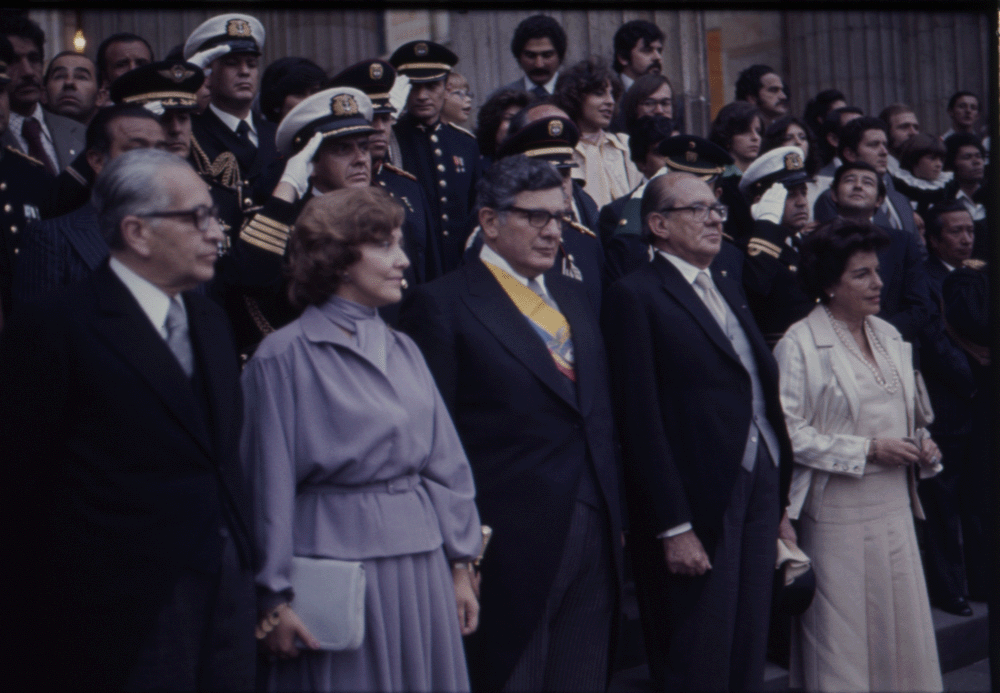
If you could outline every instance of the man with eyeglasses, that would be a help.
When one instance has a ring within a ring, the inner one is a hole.
[[[622,556],[616,453],[612,438],[611,407],[604,352],[594,311],[580,281],[548,272],[556,260],[567,203],[558,171],[548,162],[521,154],[502,158],[489,168],[478,188],[477,210],[484,241],[478,256],[446,276],[417,287],[403,305],[401,326],[420,346],[452,416],[475,474],[479,517],[495,531],[482,565],[481,628],[465,641],[473,690],[535,691],[542,690],[606,690],[615,606],[620,593]]]
[[[163,151],[143,149],[123,154],[104,166],[94,185],[94,203],[110,258],[78,285],[55,294],[32,310],[16,313],[0,339],[0,446],[17,464],[9,465],[2,505],[10,538],[5,545],[19,557],[19,595],[9,613],[18,619],[20,636],[13,646],[15,677],[30,676],[28,687],[49,690],[250,690],[254,687],[256,611],[247,494],[237,456],[241,414],[238,361],[222,309],[192,289],[212,278],[222,230],[216,219],[208,186],[184,159]],[[31,666],[31,653],[42,640],[52,647],[45,668]]]
[[[15,310],[25,304],[37,301],[53,290],[84,279],[96,270],[108,257],[109,248],[99,229],[96,211],[90,201],[91,186],[76,181],[84,203],[70,213],[31,225],[26,232],[15,267],[13,283],[13,301]],[[122,104],[100,109],[87,128],[85,157],[89,168],[98,173],[113,160],[131,150],[149,148],[167,149],[167,137],[159,120],[151,111],[136,104]]]
[[[670,172],[652,179],[641,197],[644,234],[656,251],[654,260],[610,286],[604,301],[604,332],[608,347],[630,521],[629,541],[650,669],[658,690],[756,690],[762,688],[779,519],[787,500],[792,454],[779,400],[777,366],[758,329],[736,282],[709,268],[720,249],[726,210],[707,183],[688,173]],[[795,539],[787,518],[781,522],[783,538]]]

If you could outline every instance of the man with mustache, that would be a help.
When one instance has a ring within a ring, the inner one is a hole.
[[[747,101],[757,106],[762,113],[766,122],[763,123],[764,128],[775,120],[787,114],[789,109],[789,100],[787,90],[781,77],[770,67],[766,65],[758,64],[749,67],[742,71],[737,79],[735,96],[737,101]]]
[[[439,225],[440,235],[437,241],[441,271],[445,273],[459,266],[470,227],[467,222],[475,199],[476,185],[482,175],[482,162],[477,142],[472,134],[455,125],[443,123],[440,118],[444,103],[447,77],[451,69],[459,60],[457,55],[442,45],[428,41],[413,41],[399,47],[388,60],[398,73],[408,77],[411,84],[406,104],[406,112],[393,127],[400,148],[401,158],[399,165],[417,178],[424,188],[433,218]]]
[[[662,55],[665,37],[662,31],[653,23],[643,20],[633,20],[622,25],[614,35],[614,47],[615,55],[613,67],[619,74],[624,90],[628,90],[637,78],[645,74],[660,74],[662,70]]]
[[[971,215],[976,228],[976,238],[973,250],[973,257],[985,259],[989,256],[990,241],[993,235],[987,221],[993,216],[990,207],[994,204],[989,187],[984,185],[986,149],[976,135],[969,133],[955,133],[945,141],[946,151],[944,162],[944,171],[954,171],[954,178],[952,183],[955,199],[962,204]]]
[[[95,65],[89,58],[74,51],[65,51],[53,57],[45,74],[44,84],[48,99],[46,106],[49,111],[78,121],[84,124],[89,123],[99,106],[103,104],[103,99],[99,99],[99,94]]]
[[[516,28],[511,43],[511,50],[524,75],[501,88],[523,90],[539,98],[545,98],[553,94],[560,67],[565,56],[567,41],[566,33],[556,20],[551,17],[539,14],[524,19]]]
[[[9,127],[0,142],[26,153],[43,163],[53,176],[64,168],[83,147],[85,126],[71,119],[45,111],[40,104],[42,96],[42,72],[45,36],[42,30],[36,23],[21,15],[5,14],[0,21],[0,34],[6,36],[14,49],[15,60],[7,66],[11,81],[8,90],[11,111]]]

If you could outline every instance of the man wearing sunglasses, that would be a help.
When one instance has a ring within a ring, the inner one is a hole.
[[[7,395],[0,404],[0,444],[13,461],[2,505],[19,563],[20,592],[14,608],[28,649],[45,640],[54,654],[43,669],[28,668],[29,653],[16,657],[34,687],[46,690],[251,690],[254,684],[256,608],[252,574],[247,497],[236,455],[241,413],[237,354],[222,309],[192,289],[212,278],[222,232],[207,184],[183,158],[152,148],[125,153],[105,165],[95,181],[93,202],[110,255],[89,277],[28,310],[15,312],[0,341],[0,387]]]
[[[484,242],[478,254],[449,275],[416,287],[401,309],[401,326],[420,346],[452,416],[475,475],[480,519],[494,528],[494,538],[482,561],[481,628],[465,642],[473,690],[605,690],[607,682],[613,615],[621,581],[622,552],[615,448],[613,442],[606,360],[593,307],[580,280],[547,271],[556,263],[568,205],[561,174],[547,161],[520,154],[499,159],[487,171],[478,189],[477,209]]]
[[[735,281],[710,267],[723,244],[723,223],[728,213],[707,183],[688,173],[670,172],[652,179],[642,195],[643,235],[655,249],[654,259],[612,285],[604,297],[604,330],[609,354],[630,521],[629,541],[651,675],[658,690],[756,690],[762,687],[779,519],[787,498],[792,456],[778,395],[778,368]],[[786,519],[781,537],[795,540]]]

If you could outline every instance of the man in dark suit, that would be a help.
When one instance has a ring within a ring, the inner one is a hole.
[[[494,163],[480,184],[477,206],[485,240],[479,257],[449,275],[417,287],[402,310],[402,326],[420,346],[457,427],[474,472],[480,516],[495,532],[483,562],[480,629],[466,641],[473,689],[486,691],[605,690],[607,683],[610,650],[621,577],[621,527],[612,415],[604,352],[595,316],[579,281],[546,273],[556,259],[562,217],[567,213],[560,174],[548,163],[519,154]]]
[[[0,21],[0,34],[5,35],[13,47],[16,59],[7,65],[11,81],[8,89],[11,111],[10,125],[0,141],[5,146],[10,146],[28,154],[43,163],[51,174],[55,175],[71,162],[82,148],[85,128],[83,123],[46,111],[41,105],[43,90],[42,81],[45,35],[38,25],[26,17],[7,12]]]
[[[71,284],[88,276],[106,260],[109,251],[107,243],[98,226],[98,218],[90,201],[68,214],[34,224],[28,229],[16,264],[13,283],[13,302],[15,307],[38,300],[54,289]],[[111,161],[128,151],[141,148],[166,147],[166,137],[158,119],[152,112],[138,105],[126,104],[101,109],[88,128],[86,156],[89,168],[98,173]],[[90,187],[84,189],[89,200]]]
[[[140,150],[123,155],[104,168],[95,185],[95,204],[112,256],[89,279],[16,316],[0,339],[0,444],[8,461],[2,502],[9,554],[18,557],[17,598],[9,614],[20,623],[11,662],[32,688],[43,690],[249,690],[254,686],[255,610],[248,505],[237,457],[241,410],[236,353],[221,309],[188,290],[211,278],[221,230],[213,215],[208,187],[182,158],[157,150]],[[45,642],[45,657],[40,667],[38,645]]]
[[[276,125],[252,111],[251,107],[259,86],[259,61],[264,42],[264,30],[260,21],[249,15],[227,14],[211,17],[194,30],[184,45],[183,54],[185,59],[206,70],[206,84],[211,92],[211,102],[204,112],[192,118],[194,156],[200,173],[209,175],[224,184],[241,190],[241,197],[250,197],[261,204],[269,197],[282,171],[268,168],[277,157],[275,142]]]
[[[896,190],[888,173],[888,126],[878,118],[863,116],[849,121],[841,127],[838,133],[838,156],[846,163],[860,161],[871,165],[881,178],[886,191],[872,222],[882,227],[903,230],[913,235],[914,239],[919,241],[913,210],[907,197]],[[814,206],[814,219],[818,222],[824,222],[837,216],[836,204],[829,190],[822,193],[817,199]],[[924,257],[927,252],[921,248]]]
[[[657,251],[654,260],[610,286],[604,301],[604,327],[610,356],[630,518],[630,544],[650,671],[661,690],[750,690],[762,687],[776,544],[790,477],[792,456],[778,393],[778,369],[735,282],[707,269],[721,247],[725,209],[705,182],[690,174],[671,172],[651,180],[643,195],[642,212],[646,234]],[[783,538],[795,538],[786,518],[781,522]]]

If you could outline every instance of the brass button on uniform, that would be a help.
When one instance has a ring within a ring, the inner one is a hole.
[[[439,181],[439,185],[441,188],[445,188],[448,186],[447,185],[446,181],[442,179],[442,180]]]
[[[440,198],[442,203],[447,203],[447,197],[445,196],[443,196]]]
[[[443,155],[442,150],[438,148],[437,147],[434,151],[434,155],[439,157]]]
[[[12,233],[17,233],[18,231],[18,227],[15,225],[11,225],[11,227],[10,228]]]
[[[248,197],[244,199],[243,204],[248,207],[252,205],[253,203],[252,199]]]
[[[445,166],[442,164],[438,164],[437,169],[440,172],[445,172]]]
[[[437,143],[438,142],[438,138],[436,134],[432,134],[430,137],[431,142]]]
[[[443,230],[442,233],[443,236],[447,237],[449,234],[448,230]]]
[[[7,186],[6,182],[0,182],[0,191],[6,191],[7,187]]]
[[[449,219],[447,214],[443,214],[442,217],[442,221],[447,222]]]

